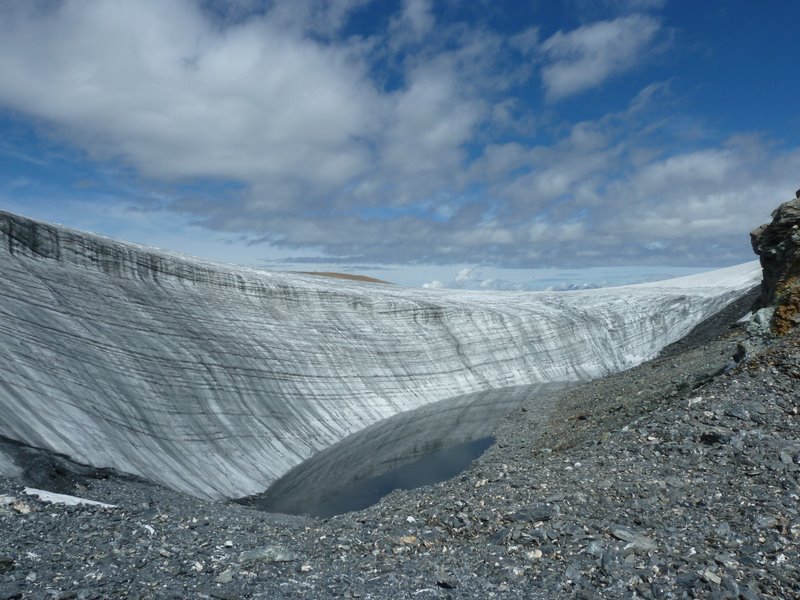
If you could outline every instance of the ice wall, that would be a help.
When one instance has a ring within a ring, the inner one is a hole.
[[[66,454],[81,463],[113,467],[195,495],[212,498],[237,497],[259,492],[294,465],[349,434],[390,415],[445,398],[494,388],[599,376],[641,363],[760,281],[757,262],[660,284],[560,293],[469,292],[413,289],[225,266],[0,213],[0,436]]]

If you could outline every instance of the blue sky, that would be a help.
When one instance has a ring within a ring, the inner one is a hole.
[[[800,3],[792,1],[545,0],[328,0],[198,0],[0,0],[0,209],[129,240],[229,262],[280,269],[360,271],[410,285],[519,289],[624,283],[752,260],[747,231],[768,219],[770,211],[800,188],[799,52],[793,23],[800,22]]]

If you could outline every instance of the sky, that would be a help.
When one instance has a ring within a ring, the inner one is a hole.
[[[748,233],[800,187],[800,55],[794,23],[800,22],[800,3],[793,0],[672,0],[136,0],[0,0],[0,209],[101,234],[230,263],[285,270],[357,272],[412,286],[482,289],[565,289],[659,279],[753,260]]]

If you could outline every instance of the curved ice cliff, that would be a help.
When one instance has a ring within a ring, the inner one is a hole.
[[[390,415],[446,398],[493,388],[595,377],[641,363],[760,281],[757,262],[657,284],[561,293],[472,292],[412,289],[225,266],[0,213],[0,436],[64,454],[81,463],[121,470],[200,497],[233,498],[258,493],[294,465],[349,434]],[[6,456],[0,466],[13,471]]]

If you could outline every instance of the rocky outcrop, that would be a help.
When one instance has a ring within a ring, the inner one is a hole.
[[[772,221],[759,227],[750,233],[753,250],[760,258],[763,274],[761,297],[758,302],[758,308],[774,310],[771,321],[771,331],[777,335],[783,335],[800,323],[800,189],[796,199],[784,203],[772,212]]]

